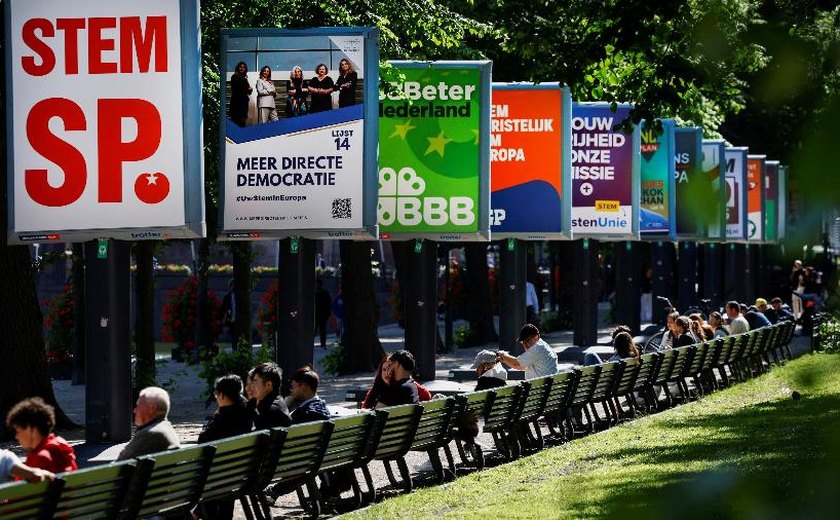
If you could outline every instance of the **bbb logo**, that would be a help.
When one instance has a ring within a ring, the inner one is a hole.
[[[426,187],[425,180],[409,167],[402,168],[398,173],[392,168],[386,167],[379,170],[379,199],[377,213],[380,225],[389,226],[395,223],[405,226],[416,226],[422,224],[434,226],[442,226],[450,223],[461,226],[469,225],[475,223],[474,201],[468,197],[422,197]]]

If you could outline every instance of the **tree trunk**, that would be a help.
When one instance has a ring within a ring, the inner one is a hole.
[[[470,329],[477,333],[477,340],[481,343],[485,343],[499,340],[494,326],[488,277],[487,260],[487,243],[472,242],[465,245],[465,250],[467,281],[467,294],[469,294],[469,313]]]
[[[405,317],[403,317],[405,297],[405,281],[407,260],[408,242],[404,241],[391,241],[391,245],[395,266],[396,273],[395,276],[396,292],[393,296],[394,300],[394,305],[397,310],[398,316],[398,324],[401,328],[405,329]]]
[[[344,240],[339,243],[342,268],[342,291],[344,303],[344,332],[342,344],[347,362],[346,370],[348,373],[374,370],[380,361],[383,351],[378,335],[377,326],[379,314],[373,289],[370,256],[371,242],[362,242]]]
[[[134,283],[136,300],[134,333],[136,349],[136,368],[133,388],[136,395],[140,389],[156,385],[155,345],[153,335],[154,318],[153,314],[154,302],[154,292],[153,255],[156,243],[152,241],[137,241],[134,245],[134,252],[136,267]]]
[[[73,353],[72,385],[86,384],[86,365],[85,361],[86,353],[85,306],[83,244],[75,242],[72,246],[72,279],[74,295],[74,320]]]
[[[33,270],[27,246],[7,246],[3,240],[0,244],[0,272],[4,273],[0,278],[0,293],[7,297],[0,299],[0,330],[4,330],[0,339],[0,415],[4,418],[11,407],[23,398],[39,396],[56,408],[56,419],[58,428],[77,427],[64,413],[57,404],[48,372],[45,352],[41,313],[36,292]],[[6,230],[6,207],[0,208],[2,228]]]
[[[230,245],[233,258],[235,309],[235,320],[236,338],[232,346],[236,349],[242,345],[250,347],[252,343],[250,302],[251,298],[251,273],[252,247],[249,242],[235,242]]]
[[[193,268],[197,277],[196,342],[197,348],[200,355],[202,349],[205,349],[205,354],[209,359],[216,353],[216,346],[211,339],[213,336],[211,330],[213,318],[211,314],[208,297],[208,285],[209,253],[210,243],[209,239],[198,239],[198,251]]]

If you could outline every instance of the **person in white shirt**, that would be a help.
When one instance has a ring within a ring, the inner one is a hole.
[[[748,321],[740,314],[740,304],[736,301],[729,301],[725,307],[726,314],[730,321],[729,324],[729,333],[732,335],[748,332],[750,328]]]
[[[535,325],[528,323],[522,327],[519,337],[519,341],[522,345],[525,352],[517,357],[512,356],[506,351],[502,350],[498,351],[500,361],[511,368],[525,371],[525,378],[529,379],[555,374],[558,370],[556,354],[546,342],[541,339],[539,330]]]

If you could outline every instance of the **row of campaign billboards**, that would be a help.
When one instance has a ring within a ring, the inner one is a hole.
[[[625,133],[616,128],[629,114],[631,106],[571,102],[569,89],[558,84],[493,84],[490,62],[389,62],[381,71],[376,28],[331,28],[303,30],[237,29],[223,30],[220,66],[220,240],[248,240],[290,237],[462,241],[511,238],[542,240],[590,237],[610,240],[669,239],[772,242],[784,236],[786,168],[744,149],[702,139],[702,130],[660,120]],[[88,0],[71,10],[55,1],[55,12],[15,0],[6,2],[8,89],[12,101],[8,123],[10,169],[9,242],[82,240],[98,237],[129,239],[189,238],[205,236],[197,2],[188,0],[114,1],[105,7]],[[94,5],[98,17],[87,19],[77,14]]]

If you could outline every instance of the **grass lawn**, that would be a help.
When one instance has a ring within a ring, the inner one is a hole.
[[[465,476],[444,485],[389,499],[352,514],[348,518],[589,518],[594,517],[643,518],[840,518],[840,355],[818,354],[804,356],[763,376],[680,407],[491,469]],[[801,394],[800,400],[791,397],[794,390]]]

